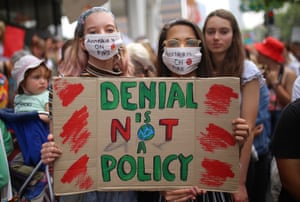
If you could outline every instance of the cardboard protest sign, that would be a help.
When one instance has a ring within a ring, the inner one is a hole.
[[[54,192],[59,195],[86,192],[96,190],[164,190],[195,186],[210,190],[233,192],[237,190],[239,175],[239,149],[232,134],[232,119],[239,117],[239,78],[232,77],[183,79],[172,78],[55,78],[53,84],[53,131],[56,141],[63,150],[63,155],[55,162],[54,171]]]

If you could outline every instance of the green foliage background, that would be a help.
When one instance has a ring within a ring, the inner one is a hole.
[[[291,36],[293,27],[296,26],[300,26],[300,0],[241,0],[241,4],[240,7],[241,11],[245,12],[250,11],[257,11],[255,12],[261,11],[268,12],[269,10],[273,10],[274,12],[275,23],[274,25],[280,29],[281,36],[281,40],[286,41],[286,42],[290,41]]]

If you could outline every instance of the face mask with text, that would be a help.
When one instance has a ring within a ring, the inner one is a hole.
[[[116,33],[104,34],[87,34],[85,37],[84,44],[89,54],[96,58],[100,59],[101,60],[107,60],[118,54],[118,50],[121,46],[123,43],[120,32],[114,32]]]
[[[190,73],[198,68],[198,64],[201,62],[202,54],[200,51],[201,47],[189,47],[171,48],[165,47],[164,50],[162,57],[164,63],[168,68],[171,71],[176,74],[181,75],[185,75]]]

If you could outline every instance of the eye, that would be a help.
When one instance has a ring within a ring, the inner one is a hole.
[[[97,32],[95,31],[90,31],[86,34],[97,34]]]
[[[106,33],[112,33],[116,32],[116,30],[111,28],[107,29],[106,28]]]
[[[32,78],[37,80],[40,79],[40,75],[33,75],[33,77]]]
[[[165,46],[168,47],[179,47],[180,46],[180,42],[176,39],[168,39],[170,40],[165,40],[164,43]]]
[[[201,40],[195,39],[187,39],[185,42],[185,46],[188,47],[198,47],[201,42]]]
[[[220,33],[224,35],[228,33],[230,31],[226,30],[221,30]]]
[[[215,30],[208,29],[206,32],[207,35],[213,35],[215,32]]]

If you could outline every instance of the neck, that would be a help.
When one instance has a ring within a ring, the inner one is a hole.
[[[88,63],[92,65],[96,68],[101,70],[105,70],[112,71],[113,69],[113,58],[106,60],[100,60],[90,56],[88,62]]]
[[[121,70],[119,69],[112,70],[98,67],[96,67],[92,64],[88,63],[86,68],[85,71],[91,75],[96,77],[103,76],[121,76],[123,74]]]
[[[225,54],[223,53],[216,53],[218,54],[213,54],[212,57],[214,68],[213,66],[214,70],[219,70],[217,69],[222,68],[224,59],[225,58]]]

